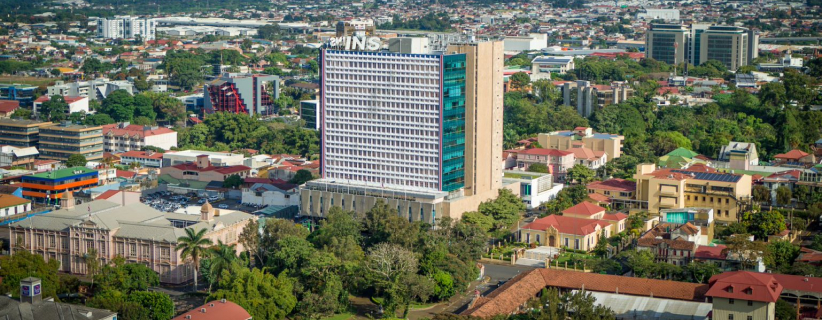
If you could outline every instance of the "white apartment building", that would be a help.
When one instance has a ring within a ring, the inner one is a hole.
[[[112,19],[105,18],[98,20],[97,31],[98,37],[109,39],[133,39],[139,36],[144,40],[155,40],[156,20],[149,18],[143,18],[128,16],[117,16]]]
[[[96,80],[71,82],[67,83],[58,80],[54,85],[47,87],[47,96],[59,95],[73,97],[87,97],[91,100],[102,100],[115,90],[124,90],[132,95],[136,90],[131,82],[123,80],[114,81],[106,79],[94,79]]]
[[[167,150],[177,146],[177,132],[164,127],[135,125],[126,122],[118,124],[103,125],[104,147],[104,151],[116,153],[141,150],[144,146],[151,146]]]
[[[163,154],[162,166],[165,167],[173,166],[190,162],[196,162],[199,155],[207,155],[211,166],[220,167],[244,165],[245,161],[244,155],[240,154],[217,152],[193,150],[183,150],[185,151],[167,152]]]
[[[504,40],[504,49],[506,52],[535,51],[547,48],[547,34],[541,33],[535,33],[524,36],[507,36]]]
[[[574,57],[541,56],[537,56],[532,60],[531,75],[532,80],[546,79],[551,80],[551,73],[564,74],[569,71],[575,70]]]
[[[64,96],[64,101],[68,104],[68,108],[66,110],[66,115],[77,112],[88,113],[90,112],[89,105],[89,101],[88,97],[79,96],[73,97],[68,96]],[[39,115],[39,109],[41,108],[42,104],[50,100],[51,96],[44,95],[36,99],[33,103],[33,110],[32,110],[35,115]]]
[[[329,50],[324,52],[324,85],[327,90],[323,96],[325,126],[321,130],[324,138],[323,155],[324,178],[342,181],[350,181],[375,187],[383,187],[421,191],[440,191],[442,182],[439,169],[441,157],[441,117],[440,110],[441,96],[440,77],[442,69],[440,55],[396,54]]]

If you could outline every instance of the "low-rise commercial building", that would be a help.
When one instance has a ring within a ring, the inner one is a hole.
[[[558,179],[562,180],[568,170],[574,166],[574,153],[569,151],[564,151],[556,149],[530,148],[532,149],[514,150],[507,150],[510,152],[516,152],[516,168],[519,170],[528,170],[531,165],[536,164],[544,165],[548,167],[548,173],[555,175]]]
[[[592,128],[586,127],[578,127],[573,130],[560,131],[556,131],[548,133],[540,133],[537,138],[539,144],[545,148],[564,150],[583,147],[594,151],[595,152],[604,151],[607,156],[608,161],[621,157],[622,143],[625,137],[617,134],[601,133],[593,132]]]
[[[77,96],[62,96],[68,107],[65,114],[67,116],[75,112],[89,113],[89,100],[87,97]],[[50,101],[51,97],[44,95],[35,100],[34,100],[32,113],[35,115],[38,115],[43,103]]]
[[[103,143],[102,126],[97,126],[75,125],[68,122],[62,122],[64,123],[41,127],[39,131],[39,150],[41,158],[65,161],[72,155],[77,154],[83,155],[88,161],[101,160],[104,152]]]
[[[49,202],[55,199],[59,199],[67,192],[72,192],[87,189],[99,185],[99,175],[97,170],[91,169],[84,167],[73,167],[39,173],[22,177],[23,196],[38,202]]]
[[[251,168],[243,165],[227,166],[213,166],[210,161],[208,155],[201,155],[197,157],[196,162],[190,162],[161,168],[161,174],[170,176],[175,179],[184,180],[193,180],[202,182],[223,181],[231,175],[237,175],[244,178],[249,176]]]
[[[574,58],[570,57],[542,56],[537,56],[532,60],[531,75],[531,79],[535,81],[537,80],[544,79],[551,80],[551,73],[564,74],[575,69]]]
[[[27,169],[34,169],[34,163],[39,154],[38,150],[34,147],[17,147],[5,145],[6,146],[0,146],[0,167],[23,167]]]
[[[519,232],[519,241],[527,243],[535,243],[551,247],[563,247],[571,249],[588,251],[593,250],[601,237],[609,237],[625,230],[625,223],[628,216],[622,213],[607,213],[605,209],[585,201],[565,210],[562,215],[551,215],[537,219],[521,228]]]
[[[239,153],[230,153],[194,150],[185,150],[183,151],[167,152],[163,154],[163,167],[187,163],[196,161],[200,155],[207,155],[210,163],[214,166],[227,166],[244,165],[244,155]]]
[[[115,153],[133,151],[138,151],[147,146],[160,148],[164,150],[168,150],[177,146],[177,132],[168,128],[155,126],[151,126],[133,125],[126,122],[118,124],[103,125],[104,147],[105,151]]]
[[[127,164],[138,163],[142,167],[154,168],[158,168],[162,167],[163,153],[160,153],[149,150],[145,151],[128,151],[120,154],[121,159],[121,163]]]
[[[287,183],[254,183],[253,185],[242,189],[242,203],[259,205],[264,206],[300,206],[299,185]]]
[[[53,123],[33,120],[13,119],[0,119],[0,144],[18,147],[37,147],[39,140],[39,132],[42,127],[53,125]]]

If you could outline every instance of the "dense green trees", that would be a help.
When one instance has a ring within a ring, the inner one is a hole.
[[[86,165],[87,161],[84,155],[80,154],[73,154],[67,159],[66,163],[66,167],[81,167]]]
[[[45,121],[51,121],[58,122],[66,119],[66,115],[68,112],[69,107],[62,95],[55,95],[51,96],[49,100],[42,103],[37,111],[41,119]]]
[[[264,153],[271,154],[287,153],[309,156],[319,153],[319,138],[316,131],[305,129],[295,125],[261,121],[257,118],[242,114],[222,113],[215,113],[205,117],[204,123],[178,130],[178,136],[180,148],[188,148],[202,150],[226,151],[249,148],[259,150]]]

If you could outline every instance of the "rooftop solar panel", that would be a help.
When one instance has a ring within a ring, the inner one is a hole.
[[[684,170],[673,170],[671,171],[684,174],[693,175],[695,179],[702,180],[710,181],[727,182],[734,182],[734,183],[739,181],[741,177],[739,175],[729,174],[716,173],[696,172],[692,172]]]

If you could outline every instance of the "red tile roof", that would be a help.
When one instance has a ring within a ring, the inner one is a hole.
[[[696,259],[724,260],[727,258],[727,253],[722,251],[727,247],[723,245],[718,245],[716,246],[699,246],[696,251],[695,256]]]
[[[822,252],[814,250],[807,248],[801,248],[799,258],[798,256],[797,261],[800,261],[810,263],[814,263],[822,261]]]
[[[6,113],[10,113],[15,111],[15,110],[19,108],[19,101],[13,100],[0,100],[0,112]]]
[[[554,149],[534,148],[529,149],[525,149],[515,151],[519,154],[537,155],[548,156],[565,156],[573,154],[573,152]]]
[[[634,192],[636,189],[636,182],[631,181],[623,179],[615,178],[610,180],[590,182],[587,186],[588,189],[605,190],[613,191]]]
[[[601,158],[605,155],[605,151],[595,151],[589,148],[581,147],[577,147],[566,150],[574,153],[575,159],[583,159],[591,161],[597,160]]]
[[[798,275],[778,274],[775,273],[771,275],[782,285],[785,290],[789,290],[807,292],[822,293],[822,278],[812,277],[807,277]]]
[[[131,171],[120,170],[116,170],[116,176],[125,178],[130,179],[136,176],[136,173]]]
[[[713,276],[709,281],[710,288],[705,296],[713,297],[766,302],[776,302],[783,290],[783,285],[778,282],[772,274],[759,273],[744,271],[737,271],[733,272],[728,272]]]
[[[628,215],[620,212],[615,212],[617,213],[608,213],[604,214],[602,220],[615,221],[620,221],[624,220],[628,218]]]
[[[696,247],[695,242],[677,239],[672,240],[670,239],[645,238],[641,238],[637,240],[637,247],[647,247],[654,248],[658,246],[662,243],[666,243],[670,249],[683,250],[693,251]]]
[[[95,200],[106,200],[120,193],[122,191],[118,190],[107,190],[98,196]]]
[[[584,201],[561,212],[564,214],[570,214],[586,216],[590,217],[591,216],[604,212],[606,209],[586,201]]]
[[[222,300],[215,300],[193,309],[172,319],[173,320],[246,320],[251,319],[251,315],[242,307],[230,301]],[[205,312],[202,311],[204,308]]]
[[[121,154],[120,155],[121,159],[123,157],[128,157],[146,159],[162,159],[163,155],[163,153],[155,152],[149,155],[148,152],[144,151],[128,151]]]
[[[552,227],[561,233],[583,236],[594,233],[597,226],[602,227],[610,226],[610,222],[602,220],[596,220],[579,218],[556,215],[550,215],[536,220],[524,226],[523,229],[538,230],[543,231]]]
[[[596,202],[603,203],[610,203],[611,201],[611,199],[609,197],[602,194],[596,193],[590,193],[589,195],[588,193],[588,198]]]
[[[461,315],[488,318],[497,315],[507,315],[518,311],[519,307],[538,294],[543,288],[552,287],[574,290],[579,290],[583,289],[596,292],[616,293],[629,295],[688,301],[696,301],[703,302],[705,294],[708,290],[708,285],[662,280],[640,278],[552,269],[536,269],[520,274],[476,303],[470,308],[461,313]]]
[[[778,154],[773,157],[779,159],[798,160],[809,155],[809,154],[797,149],[795,149],[783,154]]]
[[[88,98],[79,96],[73,97],[67,96],[63,96],[64,99],[67,104],[69,104]],[[50,100],[50,96],[44,95],[42,96],[41,96],[33,102],[35,102],[40,103],[45,102]]]
[[[103,134],[106,135],[110,133],[116,136],[122,136],[126,135],[131,136],[138,136],[142,138],[147,136],[151,136],[170,133],[175,132],[169,128],[161,127],[153,127],[146,128],[145,126],[137,125],[129,125],[124,128],[120,128],[118,124],[103,125]]]

